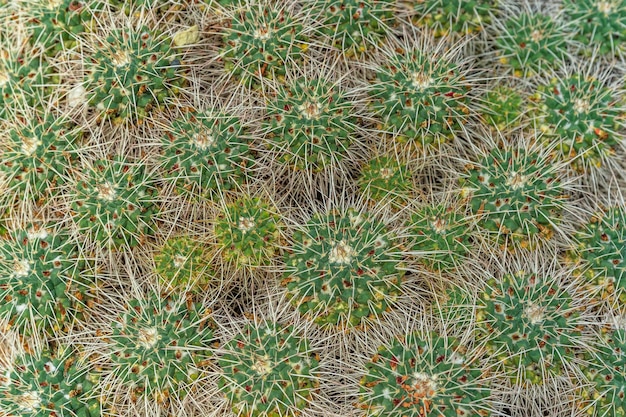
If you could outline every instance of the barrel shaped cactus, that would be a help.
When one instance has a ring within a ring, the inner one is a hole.
[[[579,42],[587,49],[596,50],[603,55],[620,55],[626,52],[626,0],[564,0],[563,8],[574,33],[574,39]]]
[[[219,113],[207,112],[201,112],[196,114],[188,113],[173,121],[171,127],[162,138],[162,149],[161,156],[162,168],[165,172],[164,180],[175,184],[180,192],[195,195],[205,195],[234,188],[242,183],[245,168],[249,160],[248,153],[248,142],[243,138],[244,130],[237,117]]]
[[[622,138],[621,131],[624,127],[623,117],[624,109],[619,107],[612,90],[604,86],[599,80],[578,75],[554,80],[548,85],[542,86],[533,99],[537,108],[536,113],[538,124],[545,133],[544,138],[557,141],[559,153],[564,160],[571,161],[573,167],[583,172],[591,167],[600,167],[607,158],[615,155]]]
[[[401,257],[398,245],[383,223],[367,212],[360,212],[354,209],[332,211],[327,214],[316,214],[306,224],[294,233],[293,242],[285,257],[286,271],[281,285],[286,286],[288,296],[301,313],[325,329],[334,326],[347,327],[359,327],[367,319],[376,319],[393,306],[401,290],[402,273],[399,269]]]
[[[413,8],[415,15],[412,20],[418,25],[431,28],[436,36],[443,36],[452,34],[469,35],[483,30],[485,25],[491,22],[491,18],[490,13],[493,13],[498,0],[418,0],[413,3]]]
[[[380,346],[377,353],[365,366],[366,370],[360,381],[359,407],[367,411],[365,416],[406,417],[438,416],[445,417],[472,416],[485,416],[489,414],[482,406],[490,392],[488,385],[481,377],[481,370],[467,355],[467,350],[453,338],[442,335],[411,333],[393,341],[387,345]]]
[[[162,104],[176,92],[176,88],[182,84],[182,80],[175,64],[176,57],[170,43],[170,39],[145,27],[134,29],[113,29],[105,39],[96,38],[95,44],[90,46],[92,51],[85,59],[85,86],[89,104],[95,107],[101,117],[109,118],[119,123],[126,121],[140,122],[146,117],[151,109]]]
[[[168,297],[152,292],[144,297],[128,300],[122,310],[110,324],[110,329],[103,329],[112,365],[107,379],[115,382],[116,387],[122,387],[127,391],[123,393],[133,402],[142,401],[153,401],[164,404],[171,400],[182,400],[188,392],[188,385],[198,377],[201,364],[211,355],[211,345],[215,343],[213,323],[202,306],[188,300],[184,294],[175,295]]]
[[[152,185],[152,181],[141,164],[131,164],[122,157],[116,156],[110,159],[104,159],[98,160],[87,166],[83,178],[79,178],[75,185],[76,193],[72,201],[72,210],[77,227],[80,233],[99,244],[112,249],[116,249],[123,246],[132,247],[137,246],[144,236],[154,231],[152,217],[156,210],[154,203],[155,190]]]
[[[399,136],[401,140],[414,142],[421,147],[435,146],[442,142],[450,141],[455,133],[466,120],[469,111],[466,105],[466,95],[470,87],[458,66],[445,57],[427,54],[419,49],[411,49],[394,53],[384,64],[380,65],[376,72],[376,77],[369,88],[372,109],[381,120],[384,129]]]
[[[500,150],[495,148],[476,165],[470,164],[467,172],[461,180],[464,194],[468,196],[472,213],[477,216],[478,225],[489,234],[496,236],[498,242],[511,244],[515,242],[527,247],[539,237],[546,239],[552,237],[555,225],[559,222],[563,208],[564,188],[561,183],[561,177],[557,171],[558,165],[552,165],[550,157],[542,154],[521,148]]]
[[[80,356],[70,348],[60,348],[55,352],[45,349],[36,353],[28,353],[19,357],[15,365],[8,374],[7,382],[0,384],[0,410],[12,416],[33,417],[65,416],[100,417],[102,413],[102,405],[96,389],[99,377],[85,362]]]
[[[477,313],[477,324],[487,349],[491,354],[491,361],[502,365],[506,373],[514,383],[527,384],[542,384],[548,376],[558,376],[567,372],[567,366],[574,359],[573,350],[579,343],[581,332],[577,321],[578,313],[572,306],[572,297],[551,277],[542,277],[532,273],[521,271],[514,274],[507,274],[499,281],[489,280],[481,296]]]
[[[225,352],[218,360],[222,372],[218,387],[227,397],[234,413],[241,416],[256,417],[271,417],[298,416],[306,408],[319,384],[318,378],[319,356],[310,349],[308,340],[297,333],[292,326],[284,326],[275,323],[249,324],[237,335],[223,346]]]
[[[361,192],[371,201],[378,203],[390,204],[395,207],[402,207],[409,201],[413,191],[413,184],[410,171],[406,163],[392,156],[379,155],[370,160],[362,169],[358,182]]]
[[[293,85],[279,88],[276,99],[269,102],[267,110],[268,118],[264,125],[269,141],[269,147],[280,152],[278,160],[297,169],[318,172],[329,166],[334,165],[343,158],[353,140],[356,121],[352,113],[353,109],[352,105],[336,87],[330,87],[324,79],[303,80]]]

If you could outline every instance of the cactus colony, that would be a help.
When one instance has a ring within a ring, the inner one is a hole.
[[[0,0],[0,416],[92,417],[121,416],[541,417],[626,416],[626,219],[625,186],[626,84],[626,1],[622,0],[357,0],[14,0]]]

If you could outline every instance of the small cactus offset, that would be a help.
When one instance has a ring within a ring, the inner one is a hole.
[[[188,300],[184,294],[166,296],[151,292],[144,297],[128,300],[120,313],[110,324],[111,328],[106,330],[104,337],[107,345],[112,366],[106,379],[114,382],[116,388],[123,387],[125,391],[121,393],[131,401],[155,401],[160,404],[182,400],[189,390],[188,385],[199,377],[200,366],[212,353],[211,346],[217,342],[214,336],[214,325],[205,308]]]
[[[403,207],[410,199],[413,194],[414,190],[411,173],[406,163],[393,156],[389,156],[379,155],[370,160],[362,169],[358,182],[359,187],[363,195],[373,202],[380,203],[389,204],[397,208]]]
[[[376,77],[369,88],[372,109],[381,120],[383,129],[398,136],[399,140],[410,141],[421,147],[435,146],[453,139],[455,133],[466,120],[469,110],[466,104],[466,96],[470,86],[458,66],[445,57],[426,54],[422,50],[415,48],[409,50],[396,52],[382,65],[376,70]]]
[[[200,242],[188,236],[181,235],[167,238],[163,244],[154,255],[155,269],[160,281],[164,285],[166,289],[199,289],[205,284],[209,282],[211,277],[210,258],[202,242]]]
[[[494,236],[501,244],[519,243],[522,247],[531,246],[537,238],[550,239],[554,233],[554,227],[559,221],[563,210],[564,192],[560,175],[552,164],[550,157],[523,148],[503,150],[495,148],[476,165],[471,164],[467,167],[468,171],[461,180],[462,193],[469,198],[472,213],[477,216],[478,225],[487,233]]]
[[[250,417],[294,417],[299,415],[308,405],[319,384],[319,356],[310,349],[308,340],[300,335],[292,326],[283,326],[274,322],[263,324],[249,324],[223,347],[224,353],[218,360],[222,372],[219,382],[220,391],[224,392],[230,403],[232,410],[236,415]]]
[[[96,391],[99,375],[85,362],[85,358],[71,348],[62,346],[54,351],[47,349],[33,353],[26,353],[19,357],[16,364],[8,374],[7,380],[3,382],[0,376],[0,410],[10,416],[33,417],[65,416],[100,417],[103,413],[103,406]]]
[[[480,330],[478,336],[483,341],[493,363],[501,364],[505,373],[513,383],[523,384],[543,384],[548,376],[559,376],[567,373],[567,367],[574,359],[573,349],[578,346],[581,335],[578,320],[578,312],[572,306],[572,298],[551,276],[542,277],[532,273],[521,271],[514,274],[506,274],[500,281],[490,280],[481,295],[477,318],[477,326]]]
[[[613,55],[618,56],[626,53],[626,0],[565,0],[562,7],[574,33],[574,39],[582,45],[583,49],[591,53],[597,50],[602,55]]]
[[[214,226],[217,243],[223,257],[227,261],[239,266],[257,267],[270,264],[280,242],[280,215],[273,206],[267,201],[261,198],[243,197],[232,203],[227,205],[216,221]]]
[[[89,104],[95,107],[100,117],[112,119],[117,124],[128,120],[142,122],[151,110],[165,103],[167,98],[173,96],[182,83],[182,79],[174,63],[176,56],[170,44],[172,40],[144,26],[136,29],[113,29],[105,39],[98,39],[94,45],[89,45],[92,52],[86,59],[85,65],[86,69],[85,83]]]
[[[300,170],[319,172],[328,166],[336,165],[343,157],[354,140],[353,135],[356,123],[351,103],[345,99],[345,95],[322,78],[297,82],[293,85],[279,88],[276,99],[267,104],[268,119],[264,125],[270,147],[280,152],[277,159],[281,162]]]
[[[342,211],[332,211],[327,214],[315,214],[306,225],[294,233],[292,245],[285,257],[286,270],[282,284],[287,290],[287,295],[302,314],[324,328],[335,326],[344,327],[358,327],[364,324],[366,319],[375,320],[392,308],[401,291],[402,271],[398,269],[401,265],[401,256],[397,241],[387,230],[384,224],[369,213],[350,209]]]
[[[381,44],[387,34],[396,23],[394,16],[394,1],[388,0],[315,0],[311,7],[313,11],[317,16],[320,26],[318,30],[324,38],[325,42],[337,48],[347,57],[359,56]]]
[[[536,108],[537,124],[545,134],[543,139],[557,141],[559,157],[567,161],[571,161],[572,167],[582,172],[605,165],[605,161],[615,155],[621,143],[624,124],[623,117],[625,110],[619,107],[617,97],[597,79],[580,75],[576,75],[566,78],[553,80],[549,85],[542,86],[532,99]]]
[[[490,414],[483,405],[490,392],[488,385],[481,377],[481,371],[467,354],[467,349],[459,344],[456,339],[433,333],[425,334],[411,333],[391,342],[388,346],[384,345],[379,347],[378,352],[365,366],[365,373],[360,382],[359,407],[366,411],[365,416],[406,417],[439,416],[443,417],[474,416],[486,416]]]
[[[434,31],[435,36],[439,37],[453,34],[468,35],[476,33],[484,30],[485,24],[491,23],[491,15],[496,9],[497,0],[418,0],[413,3],[414,14],[412,21],[418,25],[430,28]]]
[[[166,132],[162,139],[161,165],[164,172],[164,178],[167,182],[175,184],[179,192],[194,195],[205,195],[209,197],[216,192],[230,190],[242,184],[246,166],[249,162],[248,149],[248,144],[244,137],[244,129],[237,117],[224,114],[207,112],[187,113],[172,122],[171,129]]]
[[[224,32],[223,39],[224,44],[221,54],[226,72],[232,75],[246,86],[257,86],[262,83],[262,79],[283,80],[286,74],[286,67],[290,67],[300,60],[307,47],[307,40],[303,32],[303,25],[286,10],[259,4],[253,2],[246,8],[235,12],[228,27]]]
[[[107,248],[116,249],[125,246],[131,248],[138,245],[145,235],[154,233],[154,227],[152,218],[156,211],[154,203],[155,191],[150,178],[142,164],[130,164],[124,157],[116,156],[112,158],[97,160],[87,166],[84,173],[85,178],[79,178],[75,185],[76,193],[72,202],[72,211],[79,233]]]
[[[501,132],[506,132],[515,128],[519,127],[524,119],[525,107],[525,101],[523,97],[517,89],[504,86],[498,86],[487,91],[482,98],[480,105],[481,118],[489,127],[494,128]]]

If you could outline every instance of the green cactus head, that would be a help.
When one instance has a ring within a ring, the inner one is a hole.
[[[326,41],[349,57],[358,56],[381,44],[391,29],[396,23],[394,15],[394,1],[388,0],[315,0],[311,7],[321,25],[318,30],[323,37],[331,38]]]
[[[619,107],[611,89],[604,87],[599,80],[576,75],[566,78],[553,80],[549,85],[542,86],[533,99],[537,108],[536,113],[541,130],[545,133],[544,138],[553,140],[558,143],[557,151],[562,159],[570,161],[573,167],[582,172],[591,167],[600,167],[605,160],[615,154],[621,139],[620,131],[624,126],[622,119],[625,110]]]
[[[428,334],[410,333],[395,340],[388,345],[379,347],[378,352],[365,366],[365,372],[360,381],[359,407],[367,411],[367,416],[406,417],[439,416],[443,417],[474,416],[486,416],[490,413],[481,405],[489,395],[490,390],[485,381],[481,380],[481,370],[472,363],[472,359],[467,354],[467,349],[459,344],[456,339],[432,333]]]
[[[252,417],[279,417],[286,416],[293,417],[300,415],[300,411],[306,408],[319,384],[317,372],[320,358],[309,348],[309,341],[297,333],[292,326],[283,326],[273,323],[249,324],[237,335],[224,345],[225,353],[218,359],[222,372],[219,382],[219,389],[225,393],[235,414]]]
[[[563,6],[567,19],[573,27],[574,37],[584,48],[595,49],[602,55],[622,55],[626,50],[626,0],[564,0]]]
[[[605,296],[616,297],[626,304],[626,209],[618,207],[612,207],[595,215],[588,224],[577,232],[574,237],[577,242],[577,246],[568,252],[568,258],[575,262],[581,262],[577,272],[585,275],[594,286],[599,286]]]
[[[523,120],[525,109],[525,103],[521,92],[517,89],[504,86],[499,86],[488,90],[483,96],[481,102],[481,119],[490,127],[495,128],[502,133],[513,129],[519,126]]]
[[[419,49],[397,51],[387,62],[378,68],[375,79],[369,89],[369,93],[373,110],[382,121],[384,129],[398,135],[402,141],[413,141],[417,145],[423,147],[434,146],[453,139],[455,133],[466,120],[469,111],[466,105],[466,96],[469,86],[459,68],[445,57],[439,57],[426,54]]]
[[[353,140],[356,121],[352,113],[353,107],[336,88],[331,86],[323,79],[301,81],[289,86],[279,88],[276,99],[267,104],[268,119],[265,124],[270,148],[281,152],[277,159],[282,163],[292,166],[296,169],[318,172],[342,159]]]
[[[197,114],[187,113],[172,122],[172,127],[162,138],[161,166],[164,171],[164,180],[176,184],[178,192],[195,195],[203,195],[232,189],[242,184],[245,167],[249,161],[247,141],[243,138],[244,130],[237,117],[220,113],[202,112]]]
[[[483,31],[484,25],[490,23],[491,19],[490,12],[493,12],[499,0],[418,0],[413,3],[413,9],[416,14],[413,20],[417,25],[427,27],[434,31],[435,36],[439,37],[453,34],[468,35]]]
[[[47,349],[34,353],[26,353],[19,357],[9,373],[4,385],[0,383],[0,410],[12,416],[31,417],[67,416],[100,417],[102,413],[102,405],[96,391],[99,378],[84,361],[80,354],[70,348],[64,347],[53,352]]]
[[[62,186],[66,179],[69,171],[76,158],[76,143],[81,135],[80,131],[67,119],[51,113],[43,114],[37,113],[23,117],[14,117],[14,123],[6,125],[4,131],[5,139],[0,145],[0,152],[2,156],[0,163],[0,182],[6,183],[10,198],[34,201],[42,197],[49,197],[53,195],[55,188]]]
[[[165,404],[168,400],[182,400],[188,392],[188,385],[199,376],[199,368],[205,359],[211,355],[211,345],[215,343],[214,332],[214,324],[203,307],[188,300],[184,294],[168,297],[152,292],[142,298],[127,300],[125,307],[112,322],[109,334],[105,336],[108,343],[110,359],[112,363],[111,371],[116,387],[128,389],[127,394],[131,401],[154,401]]]
[[[562,62],[566,58],[568,38],[563,25],[553,17],[539,13],[522,13],[514,17],[511,17],[504,22],[496,39],[495,46],[500,56],[500,61],[512,70],[514,75],[520,77],[531,76],[542,73],[555,66],[555,62]]]
[[[200,289],[210,281],[211,274],[210,267],[210,259],[202,243],[188,236],[181,235],[168,237],[161,247],[154,255],[155,269],[158,276],[166,288],[183,290],[190,289]]]
[[[515,274],[507,274],[500,281],[490,280],[480,297],[477,319],[477,325],[481,332],[480,336],[491,355],[491,360],[501,364],[513,383],[530,384],[542,384],[545,380],[545,376],[557,376],[565,373],[568,362],[573,360],[573,349],[581,335],[577,322],[578,312],[571,307],[572,298],[564,289],[560,288],[555,279],[551,277],[543,277],[521,271]]]
[[[118,124],[126,120],[141,122],[147,115],[151,109],[164,103],[167,98],[172,96],[182,84],[182,79],[178,73],[175,56],[170,44],[170,39],[144,26],[138,29],[113,29],[105,39],[99,39],[92,47],[94,52],[85,58],[86,75],[85,82],[89,103],[99,111],[101,117],[110,118]]]
[[[247,86],[254,86],[260,84],[263,78],[282,80],[286,74],[285,69],[301,59],[302,53],[307,47],[302,24],[291,16],[287,11],[269,6],[252,5],[254,6],[235,12],[229,26],[224,33],[224,44],[221,53],[225,65],[225,69]]]
[[[413,214],[408,225],[412,243],[412,250],[418,252],[419,260],[429,268],[439,271],[448,270],[462,263],[471,250],[472,242],[468,218],[450,206],[440,204],[432,206],[428,205],[420,208]]]
[[[75,186],[76,192],[71,205],[74,217],[79,233],[87,236],[92,240],[111,249],[116,249],[124,246],[133,248],[138,245],[145,235],[152,234],[154,230],[152,218],[156,211],[154,203],[155,190],[151,184],[152,180],[141,164],[131,164],[119,155],[109,159],[97,160],[87,166],[84,173],[85,177],[78,180]]]
[[[316,214],[299,230],[294,233],[292,245],[285,257],[286,270],[282,284],[287,290],[287,295],[300,312],[324,328],[335,326],[346,327],[360,327],[366,319],[375,320],[392,308],[401,291],[402,272],[398,269],[401,261],[400,252],[393,236],[389,234],[385,225],[367,212],[360,212],[354,209],[332,211],[327,214]]]
[[[358,184],[362,194],[369,200],[378,203],[390,204],[394,207],[398,208],[403,207],[409,202],[413,192],[413,184],[410,171],[406,163],[394,157],[379,155],[370,160],[363,168],[360,176],[358,180]]]
[[[277,250],[280,240],[280,215],[270,203],[264,199],[259,198],[243,197],[232,203],[227,205],[216,221],[214,227],[217,243],[225,260],[241,266],[259,267],[270,263]]]
[[[8,326],[27,336],[47,335],[66,330],[71,326],[74,318],[80,315],[91,296],[91,292],[86,281],[82,277],[84,262],[78,256],[78,249],[69,239],[69,233],[63,229],[39,224],[34,224],[10,233],[4,238],[0,239],[0,297],[3,301],[0,305],[0,317]]]
[[[537,238],[550,239],[554,232],[554,225],[559,222],[563,206],[564,187],[561,183],[559,175],[549,156],[543,156],[538,153],[523,148],[503,150],[495,148],[476,165],[468,165],[468,171],[461,180],[464,194],[468,196],[472,213],[477,216],[478,224],[484,231],[495,236],[502,243],[519,243],[523,247],[533,244]]]

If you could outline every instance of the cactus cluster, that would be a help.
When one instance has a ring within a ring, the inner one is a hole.
[[[626,34],[626,1],[622,0],[564,0],[563,7],[568,21],[572,26],[574,34],[574,40],[578,41],[584,48],[592,53],[596,51],[602,55],[620,55],[625,52]]]

